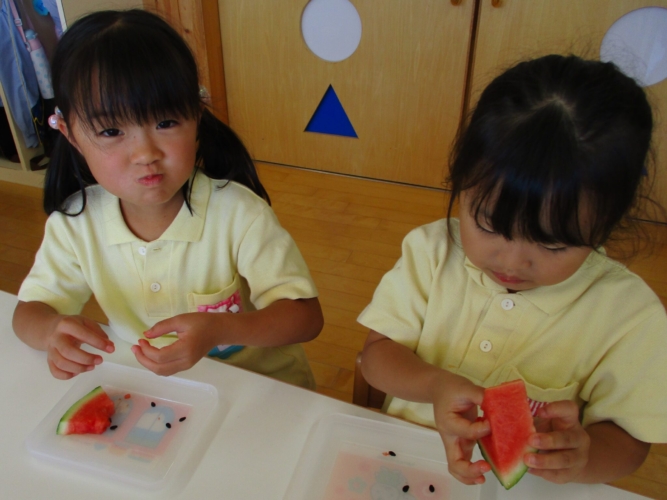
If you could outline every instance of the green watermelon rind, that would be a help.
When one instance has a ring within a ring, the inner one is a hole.
[[[498,471],[496,466],[489,457],[481,441],[477,442],[483,457],[491,467],[493,473],[506,490],[510,489],[518,483],[528,470],[528,466],[521,460],[512,471],[504,475],[503,475]],[[538,450],[529,446],[526,446],[522,457],[527,453],[533,453]]]
[[[59,422],[56,433],[58,435],[63,435],[67,434],[69,420],[85,405],[95,398],[105,393],[104,389],[100,386],[98,386],[80,399],[69,408],[62,417]]]

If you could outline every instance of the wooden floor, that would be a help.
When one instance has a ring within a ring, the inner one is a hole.
[[[366,337],[366,330],[356,323],[356,317],[369,301],[382,275],[391,268],[400,254],[401,241],[407,232],[417,226],[442,217],[445,212],[445,193],[438,191],[345,177],[267,164],[259,164],[260,175],[272,199],[274,209],[283,225],[296,240],[310,268],[319,290],[325,318],[325,326],[319,337],[305,345],[320,393],[351,403],[355,357]],[[41,190],[0,181],[0,289],[15,294],[29,269],[42,238],[45,216],[41,209]],[[653,446],[647,462],[634,474],[613,484],[652,498],[667,500],[667,444]],[[634,259],[628,266],[642,276],[667,305],[667,246],[657,245],[650,257]],[[91,301],[86,308],[85,313],[103,323],[106,319],[95,303]],[[648,230],[666,241],[667,229],[661,226],[647,224]]]

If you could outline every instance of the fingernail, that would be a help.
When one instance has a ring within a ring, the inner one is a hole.
[[[108,345],[105,349],[106,352],[110,353],[114,352],[115,348],[113,345]]]
[[[88,366],[86,367],[86,371],[91,371],[96,367],[93,365]]]
[[[538,436],[532,436],[530,440],[530,442],[531,446],[535,447],[539,447],[542,443],[540,442],[542,441],[540,437]]]

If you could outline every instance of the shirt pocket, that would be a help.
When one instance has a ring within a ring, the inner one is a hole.
[[[561,388],[544,388],[531,383],[522,375],[516,367],[510,367],[499,381],[499,383],[507,382],[519,379],[523,381],[525,385],[531,411],[535,415],[538,409],[546,404],[558,401],[569,400],[576,402],[581,407],[578,394],[580,384],[577,382],[572,382]]]
[[[232,282],[221,290],[211,294],[205,294],[189,293],[187,297],[188,303],[188,312],[222,312],[237,313],[242,312],[246,309],[243,303],[241,278],[239,274],[236,274]]]

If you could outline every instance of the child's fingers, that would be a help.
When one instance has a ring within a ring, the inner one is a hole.
[[[490,425],[488,421],[479,421],[471,422],[458,414],[453,414],[452,417],[447,420],[447,434],[453,436],[473,441],[475,441],[490,434]]]
[[[143,339],[139,339],[139,344],[145,356],[152,361],[159,364],[165,364],[178,361],[185,357],[182,345],[183,341],[177,341],[170,345],[161,348],[157,348],[150,345],[150,343]]]
[[[135,345],[131,347],[131,350],[140,364],[151,371],[158,375],[165,376],[171,375],[183,370],[183,369],[178,362],[173,362],[165,364],[156,362],[146,356],[143,348]]]
[[[570,471],[561,469],[557,470],[543,469],[537,469],[529,468],[528,472],[533,475],[540,477],[546,480],[556,484],[564,484],[571,481],[572,477]]]
[[[445,436],[443,440],[447,458],[449,472],[458,480],[468,485],[477,484],[483,484],[484,480],[483,474],[489,471],[490,467],[488,463],[481,460],[471,464],[470,459],[475,442],[450,436]]]
[[[470,462],[469,457],[465,457],[461,452],[458,444],[452,444],[445,446],[447,454],[448,468],[449,472],[460,481],[467,485],[478,484],[483,484],[484,480],[483,475],[490,470],[490,466],[485,461],[481,460],[474,463]]]
[[[562,450],[579,448],[585,444],[587,435],[582,428],[580,433],[575,430],[555,431],[547,433],[538,433],[531,436],[529,440],[529,445],[541,450]]]
[[[49,365],[62,372],[74,375],[89,371],[94,368],[94,364],[82,364],[71,360],[61,355],[57,350],[53,350],[49,355]]]
[[[113,342],[110,341],[107,336],[96,323],[92,322],[88,324],[82,324],[78,322],[72,322],[64,325],[64,326],[61,332],[72,337],[81,343],[87,344],[97,349],[107,352],[113,352],[114,348]],[[96,329],[93,324],[98,327]]]
[[[73,378],[74,374],[64,371],[58,368],[51,360],[47,360],[48,365],[51,373],[54,378],[61,380],[67,380]]]
[[[484,473],[489,471],[487,463],[483,461],[479,461],[475,463],[471,463],[468,461],[461,460],[453,463],[454,464],[448,463],[448,471],[459,481],[468,485],[482,484],[485,482]]]
[[[579,408],[573,401],[563,400],[565,401],[560,401],[549,403],[540,408],[536,416],[542,419],[559,419],[561,423],[561,428],[565,428],[569,426],[574,426],[579,425]]]
[[[182,326],[179,321],[177,316],[164,320],[160,321],[144,333],[144,336],[151,339],[159,337],[163,335],[182,331]]]
[[[56,345],[56,349],[62,358],[77,364],[86,366],[102,364],[103,360],[101,356],[90,353],[83,350],[77,345],[73,345],[67,342]]]
[[[568,450],[564,450],[548,453],[532,453],[524,455],[524,463],[533,469],[548,470],[555,470],[570,469],[581,466],[585,459],[575,450],[572,449]]]

